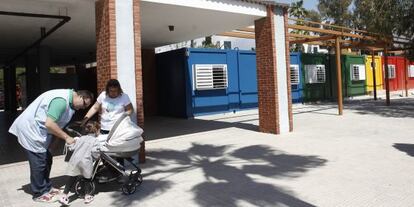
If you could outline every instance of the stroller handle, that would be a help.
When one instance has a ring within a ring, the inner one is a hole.
[[[70,123],[72,124],[68,124],[65,128],[65,130],[66,130],[71,133],[76,134],[76,136],[80,136],[78,137],[83,136],[81,135],[83,134],[78,131],[72,128],[75,126],[79,126],[81,125],[74,123]]]
[[[129,116],[129,115],[125,113],[124,112],[120,118],[118,118],[118,119],[113,126],[110,131],[107,138],[107,142],[112,138],[113,134],[115,131],[115,130],[124,119]]]

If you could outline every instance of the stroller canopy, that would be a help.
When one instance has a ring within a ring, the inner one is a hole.
[[[119,118],[110,131],[108,135],[107,140],[105,146],[109,151],[114,152],[128,152],[137,150],[140,148],[140,144],[143,140],[142,136],[143,130],[134,123],[126,113]]]

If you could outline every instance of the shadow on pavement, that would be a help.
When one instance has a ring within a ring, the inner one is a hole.
[[[196,119],[188,119],[165,117],[153,116],[155,117],[147,117],[145,121],[145,126],[144,135],[146,140],[152,140],[184,135],[215,130],[230,128],[234,127],[253,131],[258,131],[259,129],[258,125],[252,124],[250,122],[258,121],[258,117],[257,113],[248,115],[238,116],[226,117],[222,119],[208,120]],[[239,120],[235,121],[230,121],[235,119],[235,118]]]
[[[400,143],[396,143],[392,146],[395,148],[401,151],[406,153],[407,155],[412,156],[414,157],[414,144],[406,144]]]
[[[66,176],[60,176],[51,178],[50,179],[52,183],[52,186],[56,188],[60,188],[65,185],[66,180]],[[22,187],[16,190],[20,191],[22,190],[26,193],[31,195],[32,193],[30,186],[30,183],[27,184],[22,186]],[[27,170],[29,170],[28,168]]]
[[[135,201],[139,201],[148,197],[152,197],[167,192],[173,184],[171,176],[181,173],[191,173],[192,170],[201,170],[205,178],[193,181],[194,186],[191,190],[196,203],[201,206],[237,206],[242,202],[257,206],[276,206],[280,205],[291,206],[315,206],[296,197],[295,193],[272,184],[266,183],[262,181],[256,181],[255,177],[259,176],[268,179],[281,179],[286,178],[293,179],[299,177],[313,168],[321,167],[325,165],[327,161],[316,156],[307,156],[286,154],[282,151],[274,150],[266,146],[260,145],[251,146],[235,149],[231,146],[225,146],[205,145],[192,143],[192,146],[187,150],[182,151],[174,150],[170,150],[148,151],[147,158],[147,163],[143,167],[144,182],[137,192],[126,199],[119,195],[114,195],[113,205],[129,206]],[[153,175],[164,176],[156,180],[147,180],[144,178]]]
[[[384,117],[403,118],[408,118],[406,117],[414,118],[414,98],[402,98],[398,99],[390,99],[390,106],[386,106],[385,100],[376,100],[378,101],[370,100],[353,100],[345,101],[344,104],[345,109],[353,110],[360,114],[364,115],[368,114],[371,115],[375,115]]]

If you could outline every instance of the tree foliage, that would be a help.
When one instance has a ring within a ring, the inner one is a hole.
[[[298,25],[304,25],[304,22],[300,20],[305,19],[305,18],[308,14],[307,10],[303,7],[303,0],[299,0],[301,1],[293,2],[291,5],[289,9],[289,15],[294,18],[299,20],[295,22]],[[293,46],[292,44],[290,50],[296,52],[303,52],[304,50],[303,44],[294,44]],[[294,30],[289,33],[308,35],[309,35],[309,32],[308,31],[298,30]]]
[[[324,20],[329,21],[330,21],[334,24],[342,26],[351,26],[352,22],[352,13],[349,8],[352,2],[352,0],[319,0],[318,7],[318,9],[320,13]]]
[[[410,39],[411,46],[414,47],[414,0],[383,0],[379,1],[363,0],[355,0],[354,19],[353,18],[354,24],[357,28],[380,34],[384,36],[388,36],[398,35]],[[408,51],[408,56],[410,59],[414,59],[414,50]]]
[[[307,11],[303,6],[303,0],[299,0],[301,1],[293,2],[291,5],[289,9],[289,16],[294,18],[297,19],[296,24],[299,25],[304,25],[312,27],[316,27],[319,28],[320,26],[319,24],[305,23],[306,22],[301,20],[304,20],[316,22],[321,22],[322,19],[320,14],[317,11],[313,10]],[[297,52],[304,51],[304,49],[303,44],[295,44],[291,46],[290,50],[293,51]],[[311,34],[307,31],[299,30],[294,30],[289,33],[307,35]]]
[[[205,40],[202,41],[201,49],[202,48],[220,48],[220,46],[216,44],[213,44],[212,41],[212,36],[207,36],[206,35]]]

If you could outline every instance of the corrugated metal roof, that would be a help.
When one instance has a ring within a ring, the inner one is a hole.
[[[249,2],[258,4],[267,5],[272,5],[285,8],[287,8],[291,5],[284,3],[279,3],[273,0],[237,0],[240,1]]]

